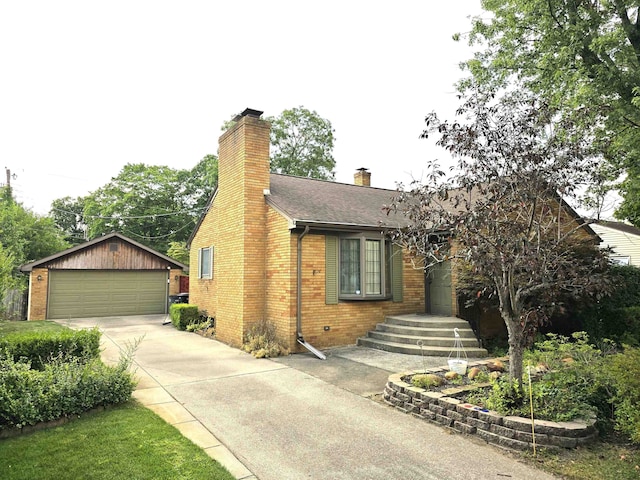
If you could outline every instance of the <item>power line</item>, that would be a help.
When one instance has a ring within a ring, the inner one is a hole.
[[[132,235],[143,239],[150,240],[160,239],[169,237],[183,230],[188,227],[193,225],[189,224],[185,224],[184,226],[170,233],[165,235],[153,236],[146,236],[138,234],[134,232],[123,230],[123,234],[124,233],[128,235]]]
[[[90,219],[113,219],[117,220],[138,219],[153,218],[169,216],[178,215],[186,213],[201,212],[207,208],[205,207],[198,207],[200,208],[195,208],[183,210],[175,212],[153,214],[134,216],[103,216],[93,215],[85,216],[83,213],[79,214],[75,212],[67,211],[62,209],[56,208],[50,209],[60,212],[72,215],[79,215],[83,218]]]

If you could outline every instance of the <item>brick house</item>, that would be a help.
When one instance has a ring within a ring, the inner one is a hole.
[[[395,191],[370,187],[370,173],[363,168],[356,171],[354,185],[269,173],[270,125],[260,118],[262,112],[247,109],[236,119],[236,123],[219,138],[219,184],[189,240],[190,256],[190,301],[216,318],[216,337],[229,345],[239,346],[251,324],[263,318],[273,322],[291,350],[296,351],[299,337],[319,348],[353,343],[389,315],[425,312],[425,278],[422,270],[413,268],[410,258],[388,240],[387,229],[405,225],[406,219],[386,215],[381,208],[392,199]],[[456,315],[457,306],[449,268],[440,268],[430,283],[430,312],[445,315]]]

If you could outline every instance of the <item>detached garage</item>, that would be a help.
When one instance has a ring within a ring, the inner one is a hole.
[[[21,271],[30,273],[28,320],[156,314],[167,313],[168,296],[179,293],[181,275],[187,266],[118,233],[112,233],[32,263],[22,266]]]

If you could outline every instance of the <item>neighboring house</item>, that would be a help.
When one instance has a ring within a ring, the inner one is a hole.
[[[592,228],[602,240],[601,247],[609,247],[613,250],[610,256],[611,260],[622,265],[630,265],[640,267],[640,229],[624,223],[609,221],[598,221],[591,224]]]
[[[29,286],[28,320],[32,320],[153,314],[167,313],[168,296],[180,292],[180,276],[187,266],[118,233],[111,233],[37,261],[21,266],[21,271],[30,273]]]
[[[354,185],[269,173],[269,124],[259,118],[262,112],[246,109],[232,127],[220,137],[218,186],[188,243],[191,251],[190,302],[215,318],[217,339],[238,347],[251,325],[260,320],[271,321],[293,351],[299,337],[319,348],[353,343],[388,315],[425,312],[425,282],[423,270],[412,267],[411,258],[390,242],[387,230],[406,225],[406,219],[386,215],[381,208],[391,201],[395,191],[370,187],[370,174],[364,169],[357,170]],[[431,313],[455,316],[457,309],[449,268],[439,268],[431,282]]]

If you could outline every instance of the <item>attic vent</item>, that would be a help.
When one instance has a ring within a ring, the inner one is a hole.
[[[109,248],[111,253],[112,252],[117,252],[119,248],[119,244],[116,242],[111,242]]]

